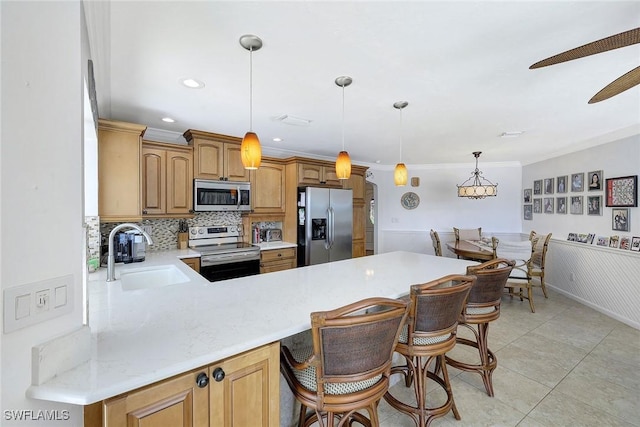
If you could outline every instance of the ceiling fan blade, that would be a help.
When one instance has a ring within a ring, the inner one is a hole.
[[[553,56],[533,64],[528,68],[534,69],[556,64],[584,57],[635,44],[640,43],[640,27],[598,40]]]
[[[618,78],[606,86],[590,99],[588,103],[591,104],[599,102],[610,98],[639,84],[640,84],[640,66],[639,66]]]

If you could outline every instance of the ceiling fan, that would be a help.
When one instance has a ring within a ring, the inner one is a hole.
[[[639,43],[640,43],[640,27],[611,36],[607,37],[555,55],[531,65],[529,69],[535,69],[576,59]],[[610,98],[639,84],[640,84],[640,66],[639,66],[618,78],[606,86],[591,98],[588,103],[593,104]]]

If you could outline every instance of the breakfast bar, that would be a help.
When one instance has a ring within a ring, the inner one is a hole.
[[[449,274],[460,273],[476,262],[401,251],[210,283],[179,260],[195,254],[188,249],[149,254],[145,262],[118,266],[116,270],[116,281],[107,283],[103,271],[91,274],[89,284],[89,324],[93,338],[91,354],[87,362],[41,385],[30,387],[26,394],[33,398],[82,405],[87,405],[115,396],[286,338],[310,328],[309,317],[311,311],[328,310],[365,298],[377,296],[396,298],[408,293],[410,285],[430,281]],[[181,283],[128,290],[124,289],[120,278],[135,269],[168,266],[176,267],[185,277]]]

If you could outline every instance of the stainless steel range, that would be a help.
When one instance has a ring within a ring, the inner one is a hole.
[[[242,242],[241,232],[237,226],[215,226],[213,227],[189,227],[189,247],[201,253],[200,274],[211,282],[216,281],[259,274],[260,270],[260,247]]]

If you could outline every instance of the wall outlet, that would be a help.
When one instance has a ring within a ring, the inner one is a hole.
[[[35,296],[35,302],[36,308],[35,312],[37,313],[49,310],[50,298],[50,292],[49,288],[44,290],[36,291]]]

